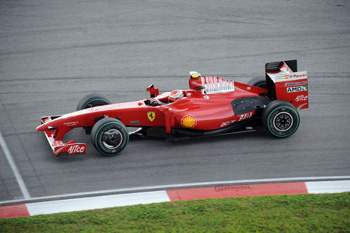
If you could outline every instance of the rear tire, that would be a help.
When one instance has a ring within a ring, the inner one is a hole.
[[[300,118],[299,114],[297,110],[293,105],[286,101],[282,100],[275,100],[268,104],[264,110],[262,114],[262,120],[266,130],[272,135],[279,138],[285,138],[290,136],[295,133],[299,126],[300,122]]]
[[[262,88],[267,89],[267,85],[266,78],[257,77],[252,79],[246,84],[253,86]]]
[[[77,111],[84,109],[93,107],[98,106],[107,105],[112,103],[103,95],[99,94],[89,94],[81,99],[78,104],[77,107]]]
[[[128,131],[123,123],[116,119],[112,118],[104,118],[96,123],[93,127],[91,133],[91,137],[92,143],[97,150],[102,154],[106,156],[115,156],[125,149],[129,141],[129,135]]]
[[[93,93],[95,94],[91,94],[87,95],[80,100],[77,106],[77,111],[89,108],[111,104],[111,102],[103,95]],[[92,127],[88,126],[90,127],[82,127],[85,129],[85,133],[89,135],[90,134],[91,134]]]

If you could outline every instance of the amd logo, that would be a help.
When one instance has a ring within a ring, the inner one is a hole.
[[[300,86],[296,87],[291,87],[287,88],[287,93],[299,92],[306,91],[307,91],[307,86]]]

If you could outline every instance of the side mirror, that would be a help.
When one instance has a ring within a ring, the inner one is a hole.
[[[197,86],[196,85],[195,90],[202,90],[206,88],[203,86]]]
[[[154,86],[154,84],[152,84],[148,87],[147,87],[146,91],[149,91],[150,93],[150,98],[153,98],[159,95],[159,89],[155,89]]]

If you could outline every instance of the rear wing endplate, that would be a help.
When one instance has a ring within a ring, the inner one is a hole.
[[[303,109],[308,108],[308,85],[307,72],[305,71],[297,72],[297,60],[290,60],[288,61],[283,61],[267,63],[265,67],[266,80],[269,92],[269,93],[274,99],[278,99],[287,101],[294,105],[298,109]]]

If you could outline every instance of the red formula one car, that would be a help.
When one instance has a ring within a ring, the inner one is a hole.
[[[147,88],[150,93],[150,98],[133,102],[111,104],[105,96],[97,94],[91,94],[83,98],[79,103],[75,112],[59,116],[42,117],[41,125],[37,127],[38,132],[43,130],[56,157],[74,154],[86,154],[86,144],[73,141],[63,142],[64,135],[74,128],[83,127],[91,136],[92,144],[102,155],[113,156],[121,152],[127,145],[129,141],[129,133],[127,127],[137,127],[135,134],[145,137],[161,131],[169,140],[193,137],[207,136],[248,131],[253,131],[260,128],[264,128],[272,135],[279,138],[289,137],[296,131],[300,123],[298,110],[308,108],[308,83],[306,71],[297,72],[297,64],[296,60],[267,63],[265,67],[265,77],[252,79],[248,84],[241,83],[213,76],[202,76],[196,72],[190,72],[189,86],[191,90],[180,90],[159,94],[159,90],[152,85]]]

